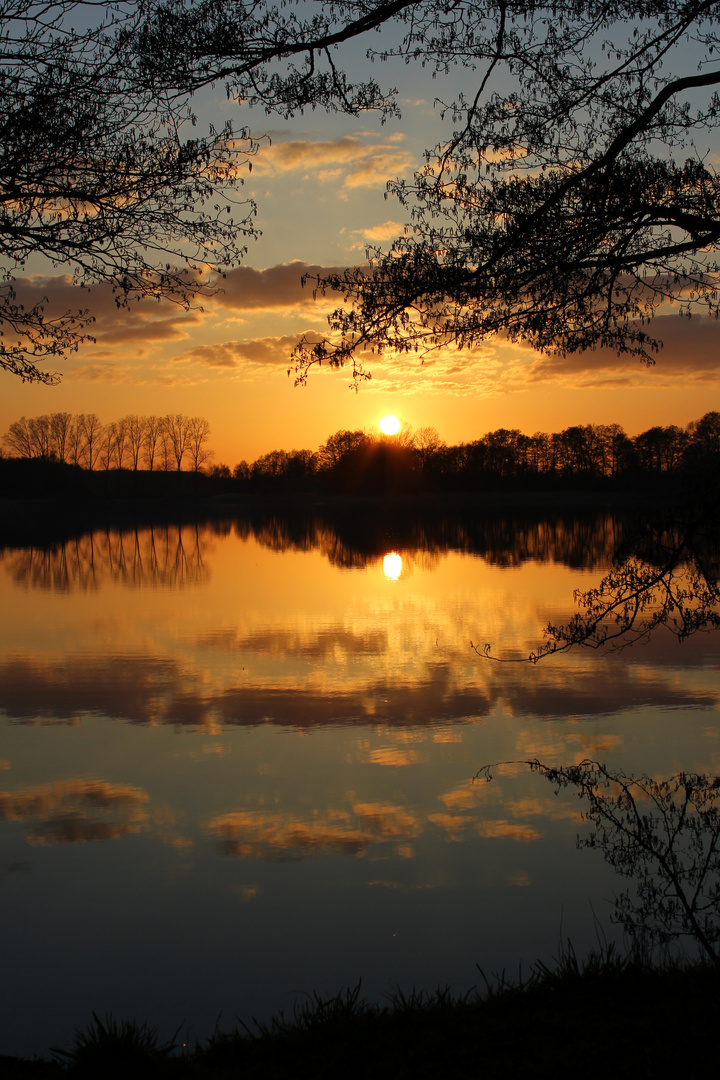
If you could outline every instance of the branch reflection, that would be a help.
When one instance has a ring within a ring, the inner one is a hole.
[[[711,964],[720,969],[720,774],[680,772],[666,779],[655,779],[646,774],[633,775],[588,758],[570,766],[552,766],[535,759],[517,763],[504,762],[503,766],[522,764],[546,778],[555,788],[556,796],[561,789],[572,789],[585,804],[580,818],[592,826],[587,836],[577,836],[577,848],[598,849],[617,874],[632,881],[631,886],[615,897],[614,918],[646,957],[651,950],[690,938]],[[481,769],[477,777],[492,780],[494,766]]]
[[[614,556],[614,566],[595,589],[575,592],[575,600],[580,609],[567,624],[549,624],[544,630],[546,641],[528,658],[533,662],[545,656],[577,646],[594,649],[606,647],[622,648],[649,637],[656,629],[665,628],[681,642],[699,632],[720,628],[720,504],[714,502],[700,510],[670,512],[638,525],[630,531]]]

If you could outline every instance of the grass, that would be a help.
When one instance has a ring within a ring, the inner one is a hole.
[[[654,966],[606,947],[580,961],[568,945],[552,965],[536,962],[525,977],[510,979],[503,973],[483,980],[483,988],[458,997],[443,987],[433,993],[396,991],[384,1006],[364,1000],[360,985],[326,998],[313,993],[297,1003],[290,1017],[280,1013],[267,1022],[238,1023],[229,1031],[218,1030],[192,1050],[181,1052],[173,1040],[161,1042],[154,1027],[95,1015],[87,1030],[77,1032],[68,1049],[55,1051],[53,1060],[0,1059],[3,1080],[143,1077],[173,1080],[326,1080],[484,1077],[592,1077],[634,1078],[717,1069],[717,1018],[720,1013],[720,977],[711,967],[675,961]]]

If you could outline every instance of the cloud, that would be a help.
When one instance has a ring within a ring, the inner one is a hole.
[[[316,308],[320,302],[313,297],[313,278],[343,272],[344,267],[325,267],[296,260],[291,262],[263,269],[241,266],[228,271],[220,284],[220,289],[209,302],[215,308],[229,308],[235,311],[304,311],[308,308]],[[302,280],[308,276],[308,283],[303,287]],[[326,301],[326,307],[335,306]]]
[[[355,240],[351,241],[352,250],[364,251],[369,246],[379,245],[389,241],[393,241],[405,233],[405,225],[401,222],[390,220],[372,226],[351,230],[348,235]]]
[[[264,268],[238,266],[212,284],[219,290],[202,300],[204,310],[186,311],[168,301],[131,303],[129,307],[117,309],[111,289],[103,284],[86,292],[78,289],[67,275],[23,280],[26,304],[48,295],[56,312],[86,304],[96,318],[91,330],[97,341],[84,346],[77,359],[66,364],[66,378],[95,383],[131,380],[162,385],[192,384],[212,371],[248,375],[270,369],[289,369],[293,351],[304,333],[311,341],[326,334],[326,317],[341,301],[338,293],[313,297],[313,280],[342,272],[346,268],[295,261]],[[361,357],[374,379],[366,385],[367,392],[412,394],[422,392],[462,395],[495,395],[513,383],[524,386],[527,359],[509,364],[490,342],[468,350],[445,348],[422,357],[415,354],[367,353]],[[304,322],[289,333],[222,338],[222,318],[238,321],[269,313]],[[362,244],[390,239],[403,229],[399,222],[389,221],[362,230]],[[204,329],[202,344],[189,344],[200,327]],[[188,345],[166,359],[170,347],[188,341]]]
[[[720,377],[720,322],[710,317],[698,315],[690,319],[680,317],[679,314],[656,315],[648,329],[651,334],[664,344],[655,357],[656,363],[649,368],[636,358],[606,349],[575,354],[540,356],[533,360],[527,372],[527,380],[532,383],[554,381],[571,382],[578,387],[629,386],[640,385],[655,388],[676,383],[715,381]]]
[[[128,374],[130,370],[129,365],[123,365],[113,361],[100,361],[77,366],[67,374],[65,378],[93,382],[116,382],[120,377]]]
[[[385,630],[370,631],[359,633],[346,629],[342,626],[329,626],[316,631],[300,633],[294,631],[276,630],[264,630],[245,635],[231,629],[214,631],[197,640],[202,647],[226,651],[251,652],[257,655],[288,658],[298,656],[314,662],[341,658],[352,660],[362,656],[381,656],[388,650],[388,636]]]
[[[206,831],[218,839],[225,854],[236,857],[276,860],[288,860],[331,852],[354,856],[364,855],[372,845],[415,838],[422,832],[421,824],[413,813],[398,805],[357,803],[350,811],[332,810],[308,819],[298,818],[289,813],[258,811],[240,811],[217,815],[206,824]]]
[[[138,832],[146,825],[148,796],[141,788],[99,781],[90,781],[77,779],[43,785],[15,792],[0,792],[0,820],[24,823],[27,837],[31,844],[42,845],[114,839],[124,835]]]
[[[379,140],[369,141],[367,136],[346,136],[331,140],[319,141],[308,139],[277,142],[261,151],[254,162],[254,168],[260,176],[299,172],[321,183],[341,178],[343,187],[347,189],[378,184],[413,170],[418,163],[410,152],[400,147],[404,137],[401,132]]]
[[[372,377],[364,391],[410,395],[425,393],[459,396],[492,397],[542,383],[560,383],[578,388],[668,387],[673,385],[717,381],[719,368],[720,323],[701,315],[689,320],[675,315],[657,315],[650,329],[665,344],[650,369],[636,358],[604,349],[566,356],[537,354],[529,345],[509,342],[501,336],[461,349],[451,346],[440,346],[427,353],[363,352],[357,357]],[[313,299],[312,280],[303,288],[300,280],[307,274],[312,279],[342,272],[343,268],[318,266],[298,261],[261,270],[242,266],[230,272],[224,282],[224,292],[213,298],[212,305],[218,310],[231,310],[239,314],[267,311],[322,320],[322,331],[305,331],[311,336],[325,334],[325,316],[342,301],[339,294],[330,293]],[[264,367],[288,366],[293,349],[303,334],[299,328],[298,333],[225,342],[214,346],[203,346],[182,355],[210,366],[233,368],[249,363]],[[390,221],[353,233],[362,237],[361,244],[392,239],[403,230],[399,223]]]
[[[540,834],[533,828],[527,825],[513,824],[503,820],[478,822],[474,826],[479,835],[485,838],[498,838],[511,840],[524,843],[540,839]]]
[[[297,334],[231,341],[216,345],[206,345],[188,350],[176,358],[176,362],[194,363],[213,368],[238,369],[242,368],[245,373],[248,369],[283,368],[287,370],[292,364],[292,353],[303,335],[301,331]]]
[[[75,285],[70,274],[48,276],[38,275],[16,279],[14,283],[19,301],[28,307],[47,299],[45,310],[46,316],[56,316],[69,312],[87,311],[95,320],[87,329],[99,344],[130,344],[142,346],[144,342],[154,343],[187,338],[192,327],[200,322],[201,314],[197,309],[186,310],[180,305],[168,300],[132,300],[125,306],[117,304],[117,296],[109,283],[99,283],[86,288]]]
[[[411,351],[407,353],[396,353],[386,350],[381,354],[366,352],[359,357],[365,370],[371,373],[372,379],[362,390],[413,396],[419,393],[446,394],[457,396],[494,396],[508,389],[511,382],[521,385],[523,376],[515,370],[517,366],[501,355],[494,344],[488,341],[467,349],[442,347],[424,355]]]
[[[370,154],[356,165],[354,169],[345,177],[344,186],[350,189],[366,186],[371,186],[412,170],[416,163],[413,157],[409,154],[402,155],[393,150],[378,151]]]
[[[404,229],[403,223],[392,220],[361,230],[355,230],[354,232],[364,237],[367,241],[378,242],[394,239],[403,233]]]
[[[0,712],[14,719],[35,724],[77,722],[87,713],[140,723],[157,723],[211,728],[219,724],[252,726],[270,723],[301,728],[344,723],[400,726],[424,725],[486,713],[489,703],[478,689],[455,687],[448,667],[438,664],[418,674],[413,684],[399,683],[388,675],[360,684],[357,688],[347,687],[344,678],[339,685],[321,689],[259,683],[252,685],[240,684],[226,688],[208,686],[204,670],[191,671],[171,657],[129,655],[70,659],[45,664],[21,657],[7,657],[0,665]]]
[[[159,347],[189,339],[205,318],[198,308],[187,310],[180,304],[167,300],[133,300],[126,306],[118,306],[111,286],[103,282],[85,289],[75,285],[70,275],[38,276],[15,279],[18,301],[29,308],[47,299],[44,308],[46,318],[58,317],[68,312],[87,311],[92,319],[84,332],[92,338],[81,345],[78,353],[65,355],[54,365],[61,369],[65,380],[92,383],[133,381],[137,384],[159,381],[151,372],[151,357]]]

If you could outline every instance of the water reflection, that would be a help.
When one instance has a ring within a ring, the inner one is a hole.
[[[192,669],[172,658],[110,655],[42,663],[22,656],[0,662],[0,711],[10,718],[30,723],[73,722],[92,714],[149,725],[160,723],[206,729],[221,725],[257,726],[269,723],[296,728],[309,728],[333,723],[388,724],[407,726],[426,725],[486,712],[491,701],[474,688],[457,686],[447,665],[438,665],[433,672],[419,673],[414,683],[396,684],[389,678],[366,679],[355,688],[344,689],[333,684],[324,690],[293,683],[283,688],[269,678],[250,686],[242,679],[225,687],[209,682],[202,666]],[[293,652],[285,653],[277,641],[274,656],[280,666]],[[321,656],[322,646],[316,647],[314,656]],[[304,653],[313,656],[312,648]]]
[[[211,835],[218,838],[224,855],[245,858],[278,860],[297,859],[306,855],[331,852],[358,857],[366,855],[373,845],[392,844],[396,855],[405,858],[412,857],[412,849],[408,842],[420,836],[424,828],[417,815],[398,805],[357,802],[350,809],[333,811],[303,820],[286,814],[263,811],[241,811],[226,813],[211,820],[206,827]]]
[[[545,656],[580,646],[592,649],[620,649],[648,639],[660,629],[667,630],[682,642],[699,633],[720,629],[720,503],[713,503],[657,514],[646,521],[638,522],[614,556],[612,569],[595,588],[577,591],[575,597],[579,610],[567,625],[549,625],[546,630],[546,642],[529,658],[535,661]]]
[[[56,544],[7,551],[1,556],[12,579],[18,585],[64,592],[96,589],[109,581],[132,587],[155,586],[175,587],[199,584],[206,580],[209,572],[206,563],[209,541],[208,532],[197,527],[164,525],[140,530],[120,531],[99,531]]]
[[[654,949],[689,939],[702,951],[705,960],[720,968],[720,774],[681,772],[667,778],[656,779],[645,774],[633,775],[594,760],[585,760],[573,765],[551,765],[536,759],[521,763],[548,779],[558,793],[564,789],[574,790],[582,801],[581,822],[589,822],[593,828],[578,837],[577,848],[599,849],[608,863],[630,886],[615,897],[614,918],[638,948],[643,959]],[[493,767],[485,767],[477,776],[491,781]]]
[[[239,538],[254,537],[261,544],[277,551],[320,551],[331,565],[346,569],[367,567],[387,553],[388,536],[392,536],[395,553],[442,557],[449,550],[482,556],[498,566],[518,566],[528,561],[551,562],[586,568],[607,565],[609,556],[618,546],[623,534],[623,514],[607,511],[570,512],[534,510],[523,511],[490,510],[481,506],[448,511],[392,504],[380,510],[369,506],[366,512],[343,512],[339,509],[299,513],[258,512],[245,514],[234,521],[234,527]]]
[[[22,822],[28,842],[33,845],[64,844],[89,841],[109,840],[141,831],[147,821],[148,794],[135,786],[74,779],[66,781],[41,785],[16,791],[0,791],[0,821]]]
[[[133,587],[199,584],[208,579],[207,556],[215,540],[232,532],[243,541],[251,538],[269,550],[279,552],[320,552],[330,565],[344,569],[364,569],[382,559],[386,575],[392,580],[405,561],[430,570],[449,550],[481,556],[497,566],[519,566],[529,561],[587,567],[607,566],[623,535],[623,517],[609,512],[569,515],[556,512],[541,515],[470,511],[451,515],[409,510],[402,514],[392,510],[380,515],[351,516],[336,512],[279,513],[258,510],[238,516],[191,523],[97,530],[77,537],[40,540],[21,548],[0,545],[0,558],[15,582],[29,587],[66,591],[98,588],[107,580]],[[394,549],[388,553],[388,534],[394,538]]]
[[[398,581],[403,571],[403,564],[401,555],[396,552],[390,552],[383,557],[383,571],[387,579],[391,581]]]
[[[19,973],[7,1025],[43,1040],[17,1049],[42,1052],[99,1008],[177,1027],[178,1017],[192,1016],[200,1038],[211,1030],[220,1010],[249,1017],[286,1007],[288,988],[331,990],[359,975],[377,999],[391,986],[473,985],[476,962],[493,971],[554,949],[561,915],[579,952],[595,943],[593,922],[583,937],[589,899],[611,895],[614,880],[601,859],[578,875],[572,862],[582,803],[568,789],[555,799],[543,777],[517,770],[495,785],[472,782],[482,761],[530,759],[576,764],[591,756],[634,774],[665,775],[680,767],[717,774],[720,767],[720,643],[717,635],[695,635],[682,646],[662,633],[620,655],[569,652],[534,665],[484,663],[469,646],[480,634],[504,655],[527,657],[548,621],[564,625],[573,613],[573,590],[589,591],[606,577],[623,524],[613,515],[506,517],[389,515],[380,524],[312,511],[283,517],[270,511],[199,524],[105,530],[38,549],[5,549],[0,570],[0,708],[3,743],[0,765],[0,872],[32,865],[33,873],[2,876],[8,932],[4,961]]]

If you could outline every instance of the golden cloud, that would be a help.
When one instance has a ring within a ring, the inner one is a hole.
[[[224,853],[230,856],[279,860],[296,859],[310,855],[331,852],[361,857],[373,844],[411,840],[422,832],[418,819],[411,813],[396,805],[358,803],[353,807],[354,823],[349,812],[332,810],[305,820],[286,814],[261,811],[237,811],[217,816],[207,823],[206,830],[220,841]]]
[[[375,764],[383,766],[400,767],[417,764],[421,760],[421,756],[417,751],[402,748],[392,747],[380,747],[371,751],[369,760],[371,764]]]
[[[380,242],[394,239],[402,234],[404,230],[403,223],[392,220],[358,231],[367,241]]]
[[[367,155],[345,178],[344,183],[345,188],[352,189],[367,186],[372,186],[412,170],[417,163],[410,154],[400,154],[392,149],[376,151]]]
[[[415,815],[401,807],[393,804],[375,803],[356,803],[353,807],[354,813],[373,834],[384,839],[414,838],[420,835],[422,831],[421,825]]]
[[[147,810],[148,796],[141,788],[98,781],[68,780],[12,792],[0,792],[0,820],[23,822],[28,840],[31,844],[42,845],[114,839],[124,835],[139,832],[146,824],[148,819]]]
[[[412,171],[417,165],[414,155],[399,146],[405,137],[401,133],[396,133],[380,141],[371,141],[361,136],[346,136],[331,140],[317,141],[308,139],[277,142],[266,148],[255,159],[254,168],[259,175],[277,175],[289,172],[302,172],[323,183],[344,175],[343,187],[352,188],[382,183],[393,177]]]
[[[454,842],[459,842],[462,838],[461,834],[469,823],[468,819],[459,815],[438,813],[428,815],[428,820],[446,833],[447,839]]]
[[[483,838],[494,838],[507,839],[524,843],[540,839],[540,834],[530,826],[510,823],[503,820],[496,821],[485,821],[474,824],[475,829]]]

